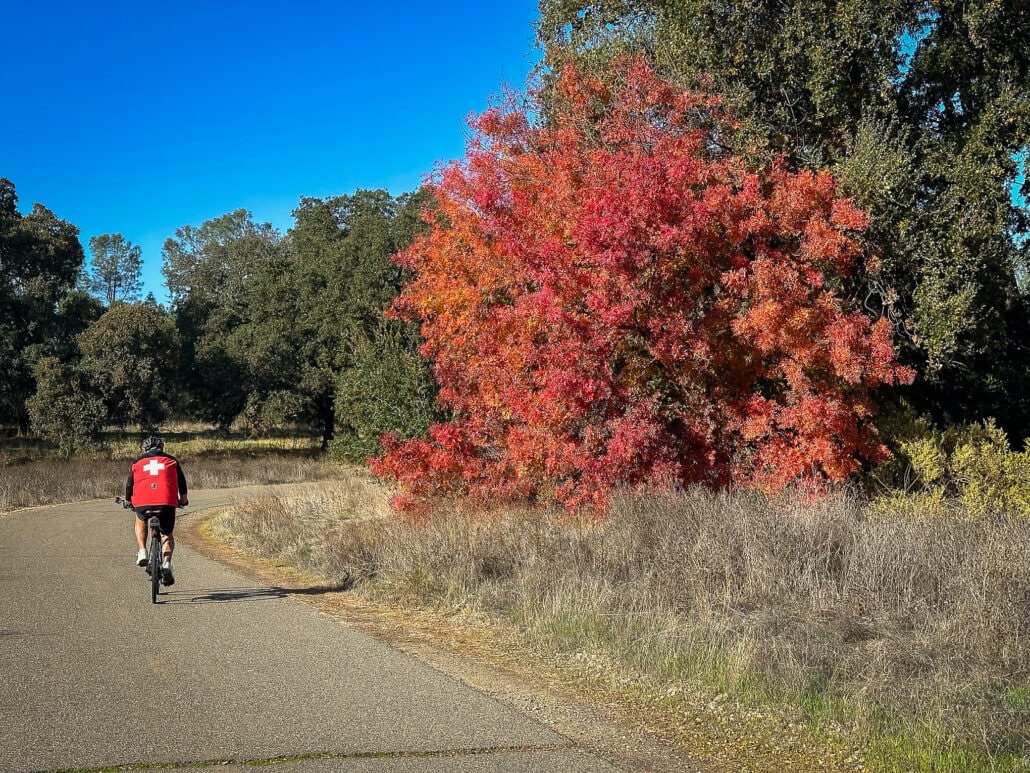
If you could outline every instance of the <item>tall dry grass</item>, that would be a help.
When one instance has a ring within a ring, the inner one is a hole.
[[[317,499],[273,499],[242,506],[227,525],[250,550],[290,561],[334,581],[348,577],[360,592],[421,605],[482,610],[516,621],[533,639],[562,651],[595,651],[662,682],[728,694],[755,706],[787,706],[814,727],[841,727],[865,746],[867,762],[875,768],[895,770],[1027,770],[1030,763],[1030,520],[969,518],[959,505],[937,510],[931,519],[874,511],[847,495],[811,506],[799,501],[770,501],[756,495],[706,492],[620,496],[604,521],[573,521],[538,511],[475,514],[454,508],[417,527],[387,516],[385,493],[369,481],[354,480],[325,488]]]
[[[10,442],[0,449],[0,512],[34,506],[121,495],[130,466],[139,451],[136,438],[111,445],[102,453],[64,458],[36,445],[14,447]],[[191,489],[220,488],[246,485],[291,483],[326,479],[340,474],[340,465],[328,461],[315,451],[302,447],[294,449],[239,440],[218,440],[203,438],[168,444],[167,450],[182,462]]]

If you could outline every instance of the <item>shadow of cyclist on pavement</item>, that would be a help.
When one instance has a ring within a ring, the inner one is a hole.
[[[270,587],[216,589],[200,589],[169,591],[164,594],[164,603],[175,604],[220,603],[262,601],[283,599],[293,595],[320,595],[348,590],[345,584],[321,586],[292,588]]]

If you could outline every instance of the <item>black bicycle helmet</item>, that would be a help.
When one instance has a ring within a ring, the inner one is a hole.
[[[155,451],[163,451],[163,442],[161,438],[156,436],[150,436],[142,441],[141,446],[142,453],[147,453]]]

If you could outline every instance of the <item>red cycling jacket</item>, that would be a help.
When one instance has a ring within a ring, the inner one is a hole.
[[[126,497],[134,507],[149,506],[178,506],[180,497],[187,494],[185,477],[177,460],[173,457],[160,452],[153,452],[139,458],[134,463],[126,485]]]

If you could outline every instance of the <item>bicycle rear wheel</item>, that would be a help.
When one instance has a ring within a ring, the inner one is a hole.
[[[161,540],[159,530],[155,527],[151,526],[150,548],[148,557],[149,563],[152,603],[157,603],[157,598],[159,594],[159,590],[161,571]]]

